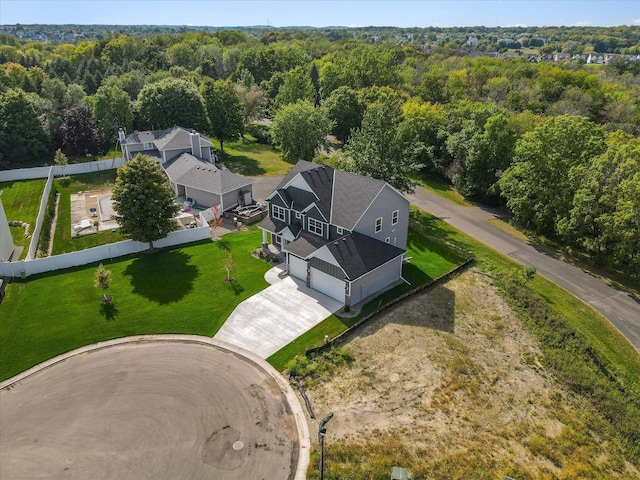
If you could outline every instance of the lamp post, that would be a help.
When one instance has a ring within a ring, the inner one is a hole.
[[[321,450],[320,473],[320,480],[324,480],[324,438],[326,434],[326,429],[325,425],[332,419],[334,413],[330,412],[319,424],[318,438],[320,445]]]

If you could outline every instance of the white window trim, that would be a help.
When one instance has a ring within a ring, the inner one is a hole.
[[[392,225],[394,225],[398,224],[399,220],[399,210],[396,210],[392,212]]]
[[[272,205],[272,214],[273,218],[275,218],[281,221],[286,222],[286,211],[284,208],[277,205]],[[280,215],[281,213],[282,217]]]
[[[344,233],[344,229],[341,227],[336,227],[336,231],[338,235],[343,235]]]
[[[144,142],[143,145],[143,149],[145,150],[149,150],[153,149],[153,143],[151,142]]]
[[[380,217],[376,219],[375,224],[375,228],[374,226],[375,232],[376,234],[382,231],[383,227],[383,217]]]
[[[309,218],[308,220],[307,229],[309,232],[322,237],[324,234],[324,226],[323,222],[313,218]],[[319,234],[317,230],[319,226],[320,233]],[[314,226],[312,228],[312,222]]]

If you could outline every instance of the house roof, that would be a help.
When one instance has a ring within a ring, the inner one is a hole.
[[[301,176],[313,191],[317,199],[312,201],[307,208],[312,204],[316,206],[328,222],[349,230],[353,230],[358,221],[379,193],[385,188],[391,188],[384,181],[335,169],[329,166],[316,164],[305,161],[299,161],[286,176],[272,195],[279,194],[289,207],[292,201],[291,196],[287,194],[287,186],[297,175]]]
[[[154,145],[159,151],[184,149],[185,150],[191,150],[191,142],[190,133],[198,133],[193,130],[189,130],[179,126],[175,126],[166,130],[143,131],[137,131],[132,133],[125,138],[125,144],[146,143],[154,143]],[[200,139],[201,147],[212,147],[212,142],[206,137],[200,134]]]
[[[396,258],[404,253],[404,250],[392,245],[377,240],[362,234],[355,232],[325,244],[326,246],[344,271],[350,281],[352,281]]]
[[[163,167],[171,182],[177,184],[207,192],[220,195],[243,188],[252,184],[253,180],[218,168],[214,165],[197,158],[188,153],[184,153],[163,165]]]
[[[289,252],[304,259],[310,256],[320,248],[328,243],[330,241],[316,235],[303,231],[297,239],[287,244],[283,249]]]

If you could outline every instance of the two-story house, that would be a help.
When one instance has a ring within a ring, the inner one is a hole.
[[[348,307],[380,293],[402,280],[402,267],[407,244],[409,213],[409,200],[385,182],[301,160],[293,168],[276,189],[266,199],[269,214],[259,225],[263,232],[263,248],[267,247],[269,242],[279,248],[285,256],[287,271],[291,276],[305,281],[306,285],[342,302]]]
[[[121,128],[118,135],[124,158],[129,160],[139,153],[146,155],[159,164],[167,176],[177,197],[190,201],[204,207],[209,207],[215,202],[223,211],[233,208],[239,204],[250,204],[253,200],[252,180],[217,167],[215,163],[216,158],[211,141],[196,131],[175,126],[166,130],[136,131],[126,136]]]

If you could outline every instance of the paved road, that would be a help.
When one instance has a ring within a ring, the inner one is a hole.
[[[566,289],[590,305],[610,320],[638,351],[640,351],[640,303],[631,296],[614,288],[603,281],[588,274],[583,271],[549,255],[491,225],[486,221],[502,216],[500,211],[476,207],[467,207],[454,205],[422,188],[417,187],[415,193],[408,196],[416,206],[438,217],[467,234],[514,259],[524,265],[536,267],[538,273]]]
[[[133,478],[142,479],[210,478],[239,479],[283,479],[304,478],[304,469],[296,474],[300,448],[307,448],[295,420],[303,414],[300,406],[284,380],[280,382],[267,369],[234,352],[200,341],[166,339],[117,345],[81,353],[33,374],[0,390],[0,479],[58,478],[83,479]]]

